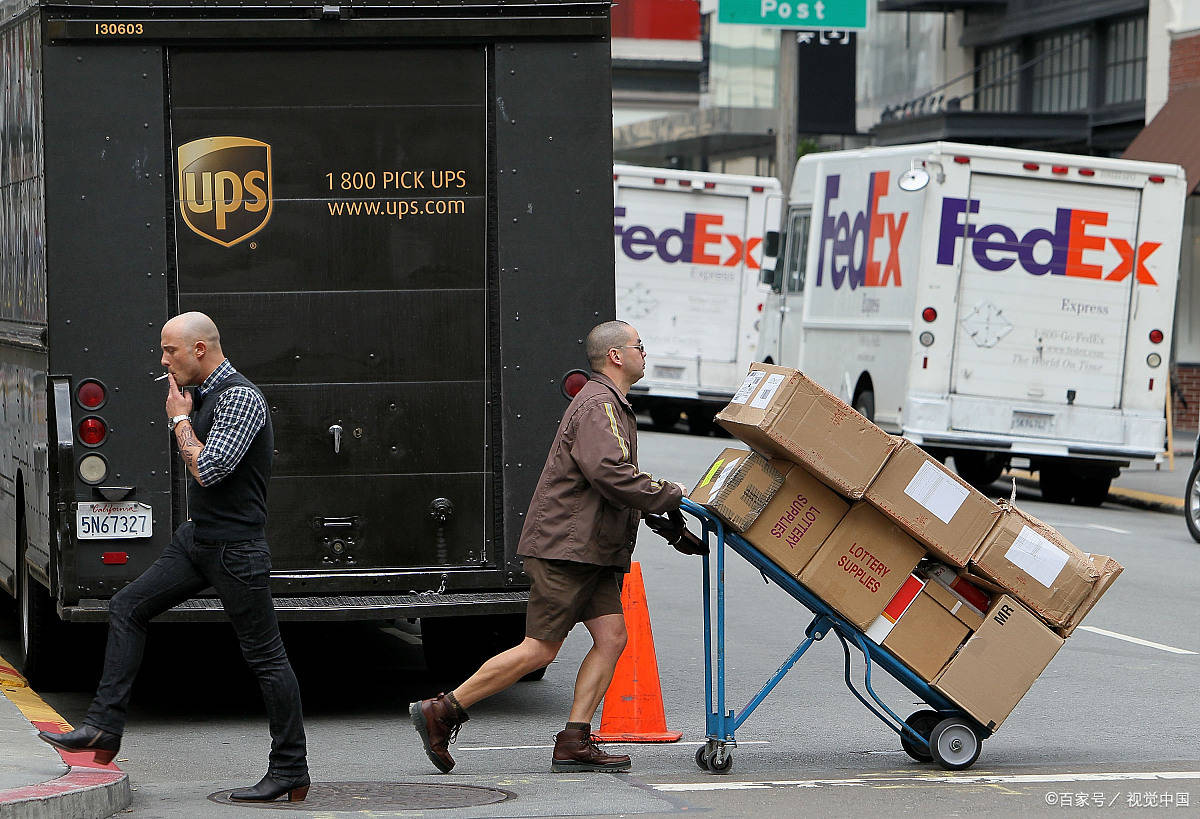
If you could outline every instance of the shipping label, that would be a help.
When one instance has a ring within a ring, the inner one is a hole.
[[[906,494],[945,523],[949,524],[969,494],[969,490],[945,474],[932,463],[924,462],[905,489]]]
[[[1069,554],[1027,526],[1023,526],[1021,531],[1005,555],[1008,560],[1047,588],[1051,588],[1054,582],[1069,560]]]
[[[751,408],[765,409],[773,398],[785,378],[784,374],[776,373],[770,375],[766,380],[764,384],[750,404]]]
[[[755,370],[750,372],[732,399],[730,403],[735,404],[745,404],[766,375],[765,371],[759,370]]]

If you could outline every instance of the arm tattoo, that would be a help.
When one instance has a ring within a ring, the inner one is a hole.
[[[194,431],[189,423],[186,427],[182,427],[179,434],[179,442],[181,449],[196,446],[200,446],[200,443],[196,437]]]

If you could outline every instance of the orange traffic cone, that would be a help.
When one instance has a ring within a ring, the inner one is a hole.
[[[624,581],[622,593],[622,606],[629,640],[616,666],[613,678],[605,695],[600,728],[594,735],[600,741],[641,742],[675,742],[683,736],[681,732],[667,730],[657,661],[640,564],[634,561]]]

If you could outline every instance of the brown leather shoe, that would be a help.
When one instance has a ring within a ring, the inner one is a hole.
[[[442,773],[448,773],[456,763],[448,751],[448,744],[453,743],[457,737],[460,726],[469,719],[467,713],[458,709],[441,693],[435,698],[423,700],[410,705],[410,714],[411,720],[421,739],[428,758]]]
[[[590,732],[577,729],[566,729],[556,734],[552,765],[552,772],[606,771],[611,772],[629,771],[631,767],[630,757],[626,755],[611,755],[600,750],[592,739]]]

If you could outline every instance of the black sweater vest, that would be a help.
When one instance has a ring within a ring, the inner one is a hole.
[[[188,504],[190,516],[195,526],[195,539],[206,541],[244,541],[264,538],[267,518],[267,487],[270,479],[273,454],[273,429],[268,408],[264,425],[255,436],[237,467],[223,479],[209,486],[201,486],[188,471]],[[193,426],[200,441],[206,441],[213,424],[218,397],[226,390],[238,386],[248,387],[262,394],[253,384],[238,372],[222,380],[215,390],[201,399],[197,396]]]

